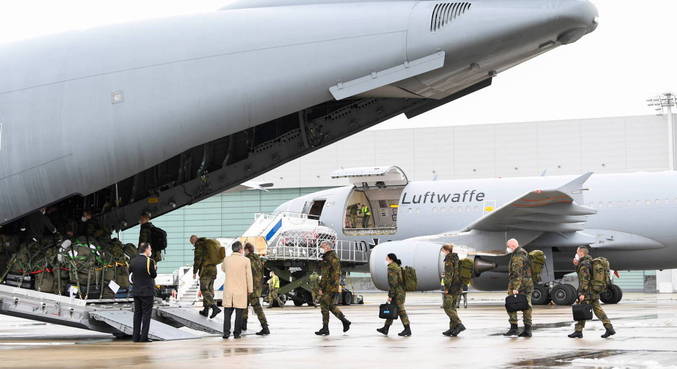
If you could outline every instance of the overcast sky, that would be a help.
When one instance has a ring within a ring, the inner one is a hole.
[[[396,118],[377,127],[387,128],[543,120],[650,114],[654,111],[646,106],[646,98],[667,91],[677,92],[677,74],[674,69],[675,32],[673,26],[677,8],[677,0],[593,0],[600,12],[600,25],[596,31],[574,44],[561,47],[495,77],[493,86],[411,120]],[[0,2],[0,42],[17,40],[63,31],[93,27],[99,25],[217,9],[228,1],[222,0],[124,0],[108,1],[86,0],[19,0]]]

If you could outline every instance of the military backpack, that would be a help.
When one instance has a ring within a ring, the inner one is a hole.
[[[167,232],[160,228],[155,226],[150,226],[150,243],[153,251],[161,251],[167,249]]]
[[[416,291],[417,285],[417,277],[415,268],[408,266],[402,267],[402,274],[403,284],[406,291]]]
[[[545,264],[546,257],[543,251],[539,250],[534,250],[528,253],[531,268],[532,278],[535,283],[539,282],[542,269]]]
[[[210,239],[206,239],[204,243],[204,255],[205,265],[217,265],[223,262],[223,260],[225,257],[225,248],[221,247],[217,241]]]
[[[610,265],[608,259],[601,257],[597,257],[592,260],[591,265],[591,288],[592,292],[599,294],[607,290],[611,283],[610,274]]]
[[[458,279],[463,286],[468,286],[472,279],[474,272],[474,261],[468,258],[465,258],[459,261]]]

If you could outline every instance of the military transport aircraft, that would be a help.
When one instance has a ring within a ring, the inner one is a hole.
[[[484,179],[409,182],[403,171],[397,167],[342,169],[334,173],[333,178],[347,177],[354,184],[302,196],[282,204],[275,212],[301,213],[319,219],[321,225],[335,230],[339,239],[356,240],[371,249],[369,266],[374,284],[381,289],[388,289],[386,272],[383,261],[388,253],[393,252],[406,264],[417,268],[419,290],[438,290],[444,263],[439,250],[442,244],[453,243],[458,246],[455,251],[473,258],[475,263],[474,287],[483,290],[502,290],[506,288],[507,269],[506,240],[515,237],[527,250],[538,249],[545,251],[547,260],[542,276],[543,283],[537,286],[534,296],[535,303],[547,303],[551,299],[558,304],[572,304],[576,297],[576,291],[571,285],[559,282],[564,275],[573,271],[572,259],[576,246],[589,245],[594,255],[608,257],[614,270],[672,269],[677,267],[677,229],[673,223],[677,213],[677,172],[616,174],[586,174],[578,176]],[[619,302],[623,292],[615,285],[602,299],[611,303]],[[357,204],[368,207],[368,220],[352,211]]]
[[[238,0],[215,12],[101,27],[0,45],[0,225],[3,233],[18,232],[26,217],[44,207],[56,226],[68,219],[79,219],[83,209],[91,209],[99,222],[109,228],[121,230],[134,226],[143,210],[158,216],[238,185],[288,161],[402,113],[412,117],[490,85],[495,75],[561,45],[573,43],[597,27],[597,10],[588,0],[461,0],[457,1],[279,0]]]

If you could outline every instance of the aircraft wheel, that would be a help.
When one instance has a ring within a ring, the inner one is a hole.
[[[353,296],[352,292],[348,291],[344,291],[342,295],[342,299],[343,305],[351,305],[353,300]]]
[[[604,292],[600,295],[600,299],[603,303],[608,304],[616,304],[622,300],[623,294],[622,289],[618,286],[614,284],[610,284],[612,285]]]
[[[534,290],[532,293],[532,305],[547,305],[551,300],[549,288],[545,285],[540,284],[535,286]]]
[[[550,295],[554,303],[561,306],[571,305],[575,302],[577,293],[575,288],[573,286],[566,284],[561,284],[554,287],[551,291]]]

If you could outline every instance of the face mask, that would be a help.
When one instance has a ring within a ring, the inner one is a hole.
[[[86,222],[87,220],[87,218],[83,216],[81,219],[82,222]]]
[[[576,253],[574,259],[577,261],[581,260],[580,259],[579,255],[577,254]]]
[[[509,247],[506,247],[506,253],[510,254],[511,253],[514,251]]]

